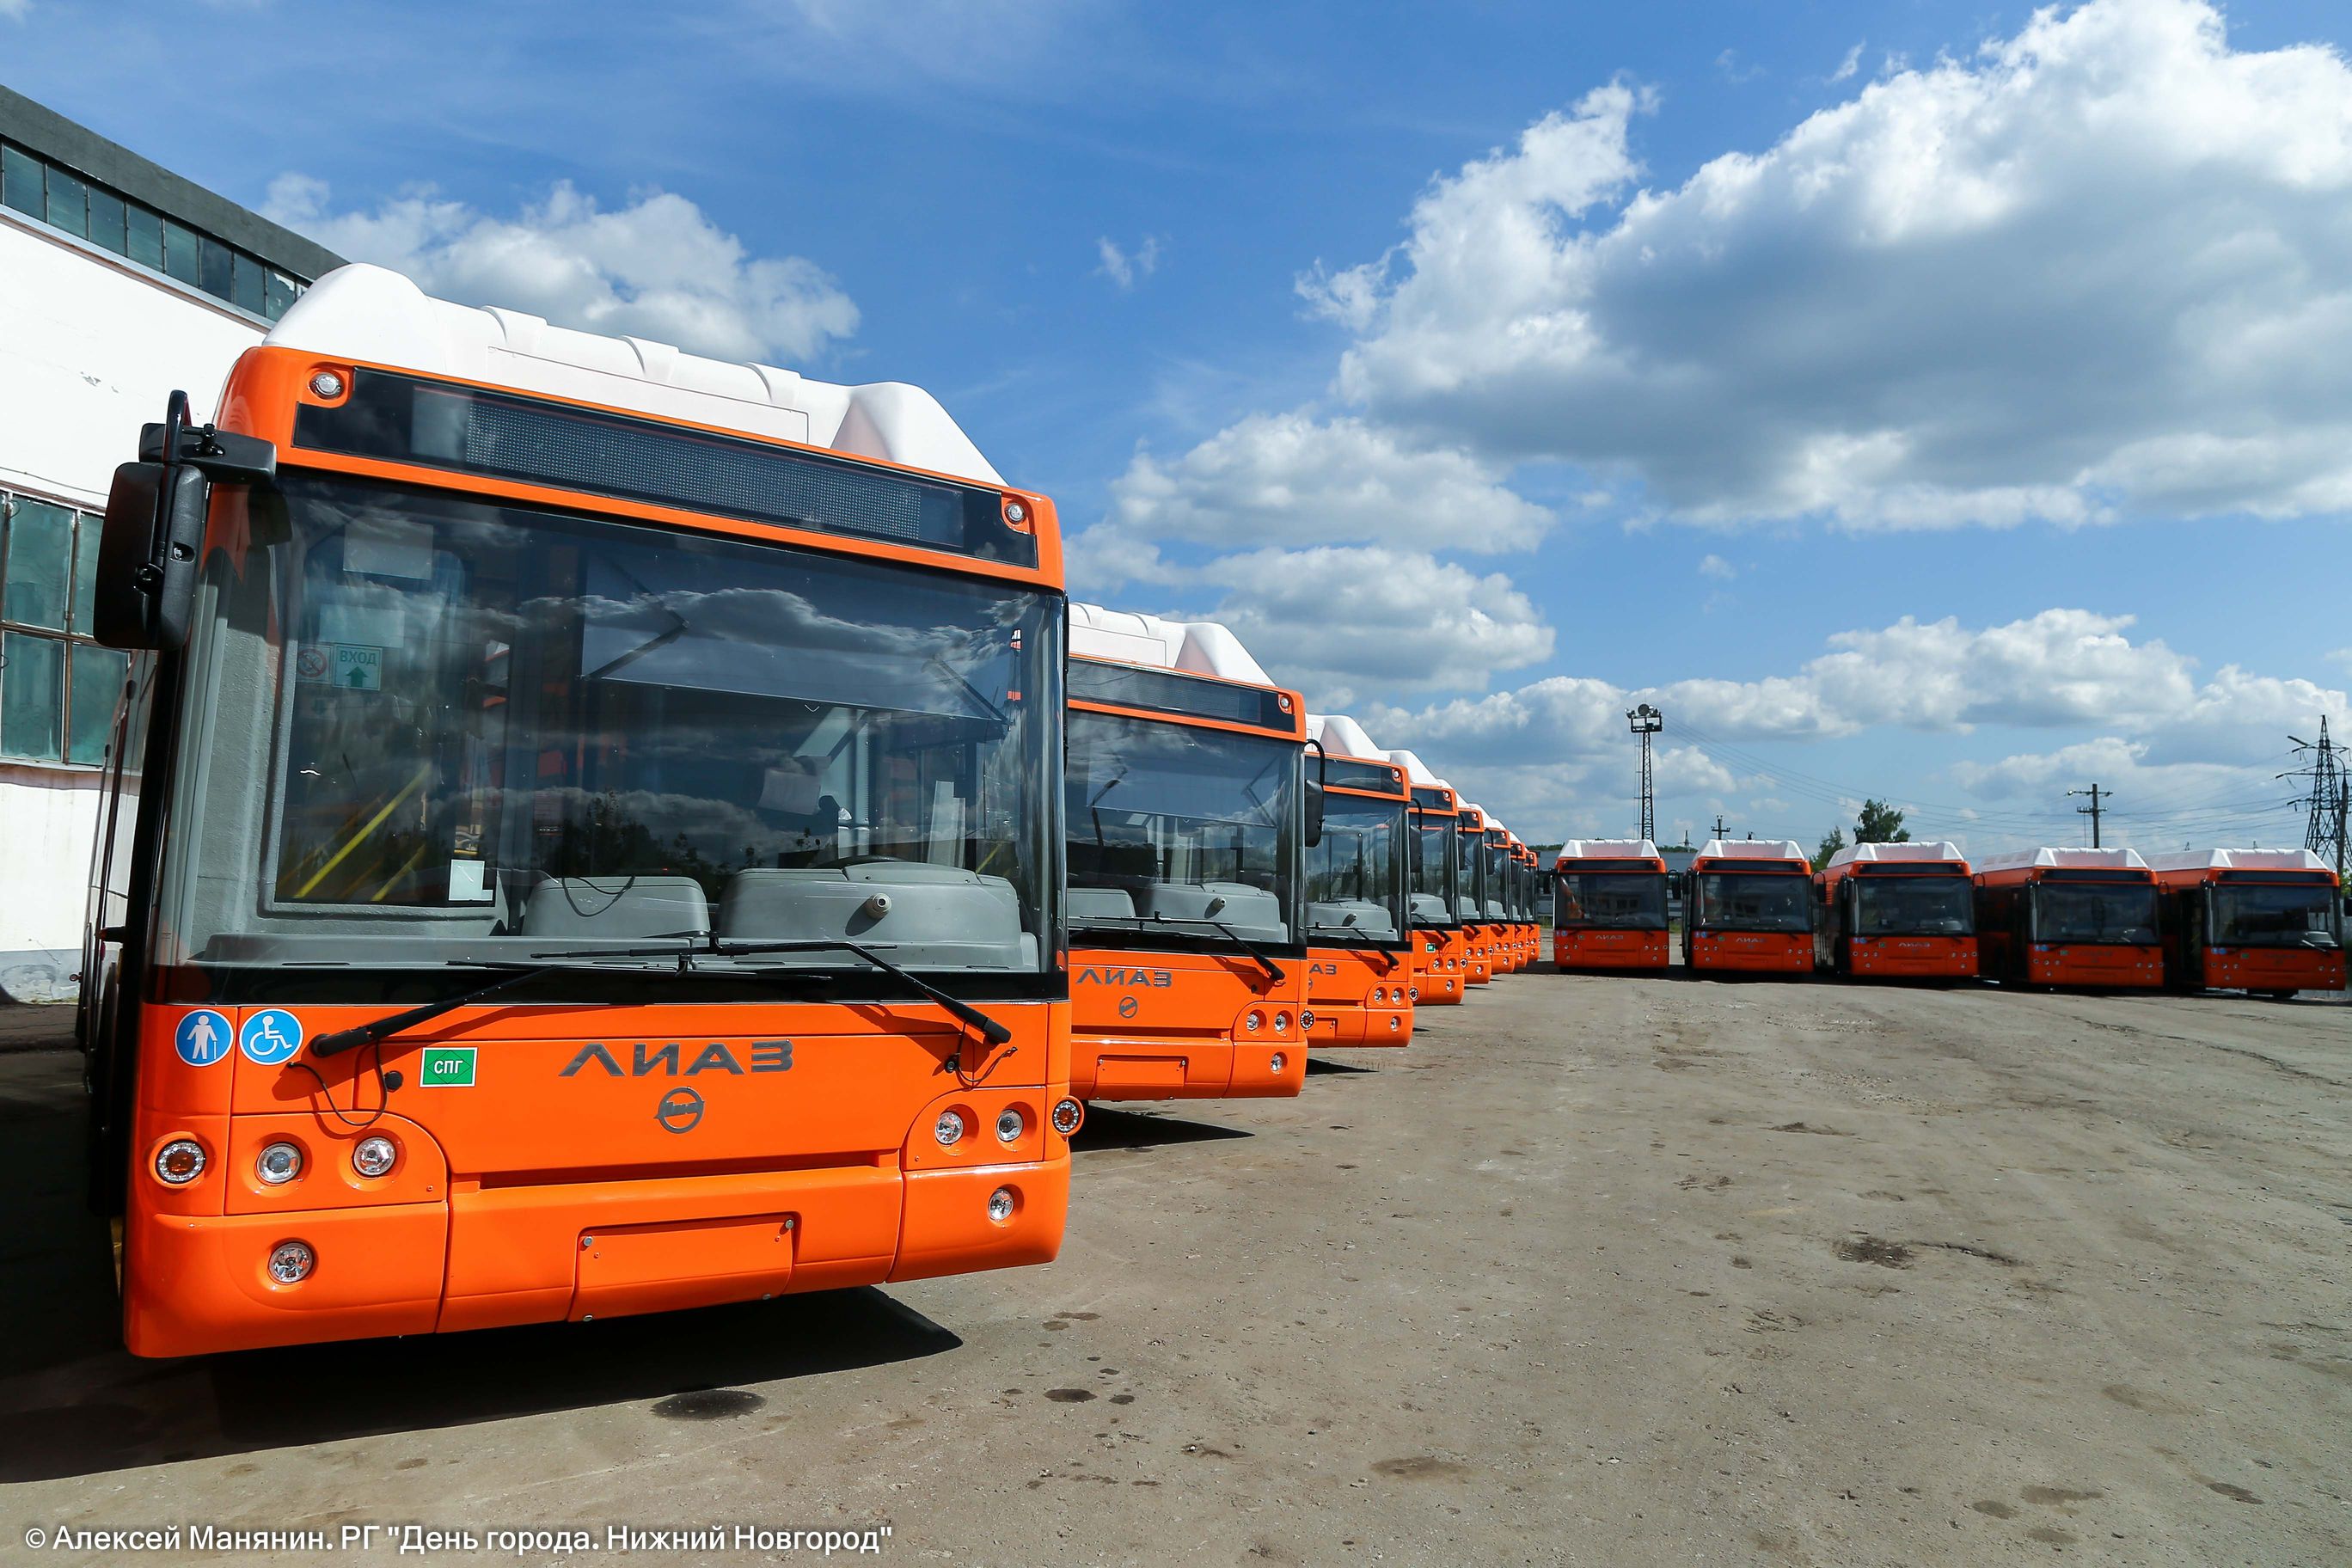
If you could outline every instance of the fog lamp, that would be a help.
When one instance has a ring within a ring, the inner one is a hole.
[[[1272,1055],[1269,1063],[1269,1068],[1272,1073],[1278,1075],[1284,1071],[1286,1065],[1286,1057],[1282,1052],[1276,1052]]]
[[[339,373],[331,369],[321,368],[313,372],[309,380],[309,388],[314,395],[323,399],[334,399],[341,396],[344,390],[344,380]]]
[[[1012,1217],[1016,1205],[1015,1194],[1011,1187],[999,1187],[988,1198],[987,1212],[990,1218],[996,1223],[1004,1223]]]
[[[192,1139],[182,1138],[169,1141],[157,1151],[153,1168],[158,1179],[170,1185],[183,1186],[197,1178],[206,1167],[207,1158],[202,1144]]]
[[[312,1270],[315,1261],[313,1250],[308,1244],[299,1240],[287,1240],[277,1245],[268,1255],[268,1269],[272,1279],[282,1284],[291,1285],[301,1282]]]

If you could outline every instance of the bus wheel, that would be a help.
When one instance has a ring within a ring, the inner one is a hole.
[[[2267,996],[2273,1001],[2291,1001],[2296,994],[2294,990],[2273,990],[2266,993]]]

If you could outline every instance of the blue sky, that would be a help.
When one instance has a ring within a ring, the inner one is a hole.
[[[1628,827],[1633,764],[1621,710],[1645,696],[1667,710],[1660,820],[1815,839],[1864,791],[1912,804],[1914,826],[1982,847],[2076,838],[2068,790],[2096,779],[2119,794],[2116,828],[2143,845],[2299,838],[2284,737],[2345,713],[2352,641],[2341,614],[2352,457],[2352,88],[2340,6],[2108,0],[2049,15],[1947,4],[1351,6],[737,0],[681,21],[644,5],[234,3],[199,6],[0,0],[0,79],[213,187],[448,294],[853,380],[908,379],[933,388],[1005,474],[1058,498],[1077,587],[1117,605],[1228,619],[1277,674],[1426,757],[1532,839]]]

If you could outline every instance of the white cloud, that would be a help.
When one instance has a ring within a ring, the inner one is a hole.
[[[1112,508],[1105,526],[1129,537],[1223,546],[1370,542],[1407,547],[1441,537],[1448,549],[1484,552],[1532,549],[1554,521],[1551,513],[1501,486],[1491,468],[1454,449],[1414,449],[1400,444],[1393,434],[1349,417],[1320,421],[1298,412],[1247,417],[1168,462],[1140,451],[1112,488]]]
[[[33,0],[0,0],[0,18],[11,21],[22,21],[33,9]]]
[[[1629,126],[1646,101],[1622,82],[1598,90],[1423,194],[1402,245],[1374,262],[1300,279],[1309,303],[1355,333],[1337,384],[1370,418],[1508,461],[1551,458],[1642,486],[1668,515],[1707,523],[1816,516],[1853,529],[2097,522],[2126,514],[2326,514],[2352,505],[2352,67],[2327,47],[2233,50],[2219,11],[2202,0],[2094,0],[2069,12],[2051,7],[1971,56],[1888,72],[1757,153],[1724,153],[1674,189],[1639,190]]]
[[[1720,554],[1709,553],[1702,557],[1697,565],[1697,571],[1700,575],[1715,581],[1729,582],[1737,576],[1737,569]]]
[[[2158,641],[2133,642],[2130,618],[2057,608],[2001,626],[1970,628],[1949,619],[1836,634],[1830,651],[1792,671],[1740,680],[1690,679],[1657,687],[1626,688],[1588,678],[1554,675],[1512,689],[1412,708],[1371,703],[1358,714],[1383,744],[1411,746],[1469,788],[1514,802],[1524,816],[1601,813],[1592,828],[1622,829],[1607,814],[1630,796],[1633,780],[1624,710],[1647,700],[1667,716],[1657,770],[1662,797],[1720,799],[1790,779],[1733,778],[1717,743],[1840,740],[1877,725],[1957,734],[1980,725],[2094,732],[2103,739],[1950,770],[1958,789],[1987,802],[2032,795],[2038,809],[2070,784],[2125,782],[2141,794],[2146,826],[2194,828],[2193,805],[2257,808],[2290,792],[2264,784],[2288,730],[2347,707],[2347,693],[2305,679],[2257,676],[2231,664],[2200,679],[2194,661]],[[1852,815],[1843,794],[1833,801],[1808,797],[1805,813]],[[1707,747],[1675,742],[1686,724],[1715,739]],[[1518,779],[1515,795],[1487,778]]]
[[[1832,83],[1847,80],[1857,74],[1864,44],[1857,41],[1848,51],[1828,79]]]
[[[858,308],[821,268],[801,257],[756,258],[684,196],[655,190],[609,210],[566,182],[555,184],[543,200],[503,219],[421,188],[384,201],[373,211],[331,211],[326,184],[298,174],[273,181],[264,210],[273,219],[313,237],[352,259],[375,262],[404,272],[430,293],[468,303],[492,304],[530,311],[568,327],[645,337],[723,359],[805,363],[857,330]]]
[[[1102,237],[1097,242],[1100,263],[1097,272],[1108,278],[1121,290],[1130,290],[1140,278],[1148,278],[1155,271],[1160,259],[1160,243],[1157,237],[1147,236],[1132,253],[1127,252],[1109,237]]]

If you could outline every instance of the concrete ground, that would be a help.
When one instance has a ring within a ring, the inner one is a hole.
[[[1412,1049],[1321,1061],[1297,1100],[1097,1112],[1084,1137],[1068,1246],[1051,1268],[677,1316],[153,1364],[114,1349],[103,1232],[77,1219],[70,1056],[0,1057],[6,1331],[0,1335],[0,1557],[31,1527],[209,1522],[282,1528],[383,1521],[444,1526],[892,1528],[885,1557],[953,1563],[1138,1562],[1947,1564],[2024,1562],[2337,1564],[2352,1560],[2352,1009],[2322,1004],[1564,977],[1536,971],[1428,1016]]]

